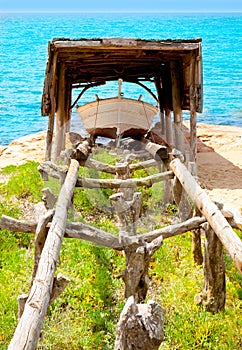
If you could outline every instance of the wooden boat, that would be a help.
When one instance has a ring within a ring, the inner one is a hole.
[[[128,98],[123,98],[119,88],[119,93],[117,97],[102,99],[97,98],[95,101],[77,107],[77,111],[81,118],[84,126],[90,135],[106,137],[114,139],[131,136],[143,136],[151,126],[155,115],[158,113],[158,108],[152,105],[142,101]]]

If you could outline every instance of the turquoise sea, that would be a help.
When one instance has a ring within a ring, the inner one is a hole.
[[[177,39],[202,38],[204,86],[204,108],[203,113],[198,115],[198,121],[210,124],[231,125],[242,127],[242,13],[205,13],[201,14],[143,13],[78,13],[72,14],[32,13],[1,13],[0,19],[0,145],[6,145],[14,139],[32,133],[46,129],[47,118],[41,116],[40,107],[47,55],[48,42],[54,38],[67,38],[122,37],[152,39]],[[135,90],[130,93],[135,94]]]

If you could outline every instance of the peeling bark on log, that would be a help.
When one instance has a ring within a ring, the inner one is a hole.
[[[187,193],[190,197],[197,207],[206,218],[210,225],[213,229],[230,255],[232,259],[235,263],[239,271],[242,273],[242,243],[240,239],[233,230],[221,212],[215,204],[211,200],[204,190],[198,185],[193,177],[183,164],[177,159],[175,159],[170,163],[170,167],[178,178],[182,184]]]
[[[212,313],[217,313],[220,311],[224,310],[226,298],[225,268],[223,253],[223,248],[222,244],[217,236],[208,224],[205,224],[206,228],[205,229],[206,239],[205,243],[204,266],[204,288],[202,292],[195,296],[195,303],[199,304],[201,303],[205,306],[206,310]]]
[[[158,350],[159,346],[164,338],[164,319],[165,311],[160,305],[150,299],[147,304],[136,304],[132,295],[127,301],[121,314],[117,327],[116,338],[114,350]]]
[[[13,337],[9,346],[9,350],[14,350],[21,349],[32,350],[36,349],[37,343],[41,330],[43,322],[49,303],[53,286],[54,279],[54,275],[59,258],[59,255],[66,225],[67,216],[67,212],[78,176],[79,164],[76,160],[72,160],[65,182],[61,189],[57,203],[56,210],[41,256],[35,278],[27,301],[25,305],[24,311],[16,329]]]

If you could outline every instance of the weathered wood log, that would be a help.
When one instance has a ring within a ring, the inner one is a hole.
[[[121,227],[121,231],[123,231],[127,232],[131,235],[137,234],[136,233],[136,222],[138,219],[140,215],[141,208],[142,194],[141,192],[135,192],[133,195],[133,199],[130,201],[126,201],[122,192],[121,192],[114,194],[109,197],[112,204],[118,215],[120,222]]]
[[[57,199],[56,198],[54,194],[53,193],[50,188],[46,188],[42,189],[42,200],[44,203],[47,210],[49,209],[53,209]]]
[[[39,219],[36,230],[35,235],[35,242],[34,261],[34,266],[32,275],[32,279],[31,286],[35,277],[39,262],[40,257],[46,240],[48,232],[47,224],[52,220],[54,213],[54,209],[49,209],[46,214]]]
[[[28,298],[28,294],[22,294],[20,295],[19,295],[17,299],[18,303],[18,321],[19,321],[22,315],[24,310],[25,304]]]
[[[168,150],[166,146],[159,145],[157,144],[152,142],[148,142],[146,145],[145,149],[153,156],[156,161],[160,161],[164,159],[168,159]]]
[[[201,229],[199,228],[192,231],[192,250],[194,262],[198,265],[202,265],[203,261],[203,256],[201,246]]]
[[[91,242],[97,245],[118,250],[122,250],[123,248],[119,241],[118,237],[115,236],[102,230],[92,226],[80,223],[74,222],[76,223],[68,223],[66,228],[65,237],[70,238],[74,238],[86,240]]]
[[[60,272],[57,276],[57,277],[54,278],[52,292],[50,298],[49,305],[53,303],[59,295],[63,292],[67,285],[70,281],[70,279],[65,276],[61,273]]]
[[[147,304],[136,304],[132,295],[127,301],[121,313],[116,332],[115,350],[158,350],[159,346],[164,338],[164,320],[165,310],[160,305],[150,299]]]
[[[62,274],[58,274],[54,279],[52,291],[49,303],[49,305],[53,303],[56,298],[62,293],[67,285],[70,281],[67,277]],[[25,304],[28,298],[28,294],[23,294],[18,296],[18,320],[20,320],[24,310]]]
[[[226,204],[215,202],[215,203],[221,211],[224,217],[226,217],[231,226],[235,228],[242,229],[242,216],[240,210],[233,207],[227,204]]]
[[[151,242],[154,239],[162,235],[163,239],[165,239],[184,233],[197,228],[203,223],[207,220],[203,217],[195,217],[182,222],[177,224],[166,226],[166,227],[154,230],[148,233],[144,233],[144,234],[138,236],[147,242]]]
[[[195,296],[195,303],[199,304],[201,303],[205,306],[206,310],[212,313],[216,313],[220,311],[224,310],[226,298],[225,268],[223,253],[223,247],[221,242],[217,236],[211,228],[208,223],[204,224],[206,239],[205,243],[204,262],[204,287],[202,292]]]
[[[81,161],[86,160],[91,152],[92,151],[91,146],[91,141],[92,140],[88,139],[84,141],[83,141],[76,147],[75,154],[74,156],[76,160]]]
[[[192,250],[194,262],[198,265],[202,265],[203,261],[202,245],[201,238],[201,232],[202,224],[199,228],[192,230]],[[199,216],[200,213],[198,209],[196,207],[194,210],[194,214]]]
[[[198,185],[193,177],[183,164],[177,159],[175,159],[170,163],[170,167],[174,172],[176,176],[177,176],[185,190],[197,207],[206,218],[210,225],[213,229],[221,241],[224,246],[227,250],[232,259],[235,263],[239,271],[242,272],[242,243],[240,239],[233,230],[221,212],[215,204],[211,200],[204,190]]]
[[[178,208],[178,211],[179,217],[181,220],[182,221],[187,220],[187,219],[192,217],[192,209],[187,197],[187,196],[179,180],[175,177],[173,184],[173,194],[175,202]]]
[[[147,294],[149,283],[149,277],[148,272],[149,268],[150,260],[152,256],[158,248],[162,245],[163,241],[163,237],[161,236],[152,241],[150,244],[140,239],[138,243],[135,243],[131,245],[124,245],[124,250],[126,258],[126,267],[122,274],[123,279],[125,284],[125,298],[130,298],[128,297],[133,296],[136,302],[144,302]]]
[[[4,215],[3,214],[0,220],[0,228],[9,230],[15,232],[21,232],[34,233],[36,229],[37,225],[37,221],[28,220],[30,221],[22,220],[18,220],[8,216]]]
[[[49,303],[53,286],[54,275],[59,258],[59,255],[66,226],[67,212],[78,176],[79,164],[76,160],[72,160],[66,179],[61,189],[57,202],[56,209],[46,241],[43,249],[34,281],[21,318],[18,324],[13,337],[9,346],[9,350],[26,349],[36,349],[37,343],[41,330],[43,322]]]
[[[119,239],[115,236],[92,226],[83,224],[83,223],[74,222],[72,223],[67,223],[66,227],[65,236],[67,238],[73,238],[86,240],[91,242],[95,244],[118,250],[123,250],[123,245],[119,243]],[[140,239],[142,239],[147,242],[150,242],[161,235],[165,239],[178,235],[197,228],[207,220],[203,217],[194,217],[184,222],[172,225],[143,234],[129,237],[128,244],[138,243]],[[29,223],[25,221],[16,219],[3,215],[0,221],[0,228],[4,228],[10,230],[14,232],[27,232],[34,233],[37,226],[37,222]]]
[[[61,184],[63,184],[66,176],[67,170],[59,167],[54,163],[50,161],[47,161],[42,164],[38,166],[38,170],[40,173],[44,181],[50,176],[59,180]]]
[[[174,175],[172,171],[167,171],[167,172],[155,174],[153,175],[138,179],[139,178],[134,178],[125,180],[119,179],[100,179],[84,178],[78,177],[78,178],[76,186],[78,187],[91,188],[133,188],[137,186],[143,186],[150,187],[155,183],[169,179],[173,178]]]

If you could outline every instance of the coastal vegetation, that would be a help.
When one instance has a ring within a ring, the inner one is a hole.
[[[60,260],[57,270],[70,278],[70,282],[65,290],[49,308],[38,345],[38,349],[84,349],[108,350],[113,349],[116,325],[124,303],[122,272],[125,266],[125,259],[121,252],[95,246],[84,241],[65,238],[62,246]],[[179,349],[211,349],[215,350],[242,349],[242,321],[241,317],[242,301],[242,277],[225,251],[227,296],[225,310],[215,315],[208,312],[202,307],[194,304],[194,296],[203,289],[203,268],[194,263],[191,248],[191,232],[173,237],[164,241],[162,247],[157,251],[152,259],[149,273],[151,281],[147,299],[153,299],[166,309],[165,322],[165,341],[161,344],[160,349],[172,350]],[[21,232],[17,233],[0,228],[0,349],[6,349],[13,335],[17,322],[17,296],[23,293],[28,293],[30,287],[34,253],[34,239],[33,234]],[[31,219],[33,214],[33,206],[41,200],[41,190],[48,185],[57,196],[60,188],[57,181],[52,179],[46,183],[42,181],[37,169],[39,163],[29,162],[20,166],[8,166],[0,171],[0,215],[5,214],[17,218]],[[109,205],[110,189],[98,191],[76,188],[74,199],[74,209],[69,214],[70,220],[80,220],[114,234],[118,234],[117,219]],[[143,191],[145,213],[139,229],[147,225],[157,228],[165,225],[177,211],[174,205],[163,208],[156,183],[153,188]],[[108,155],[98,154],[98,160],[110,163],[114,160]],[[146,168],[133,173],[137,177],[145,174]],[[84,169],[89,175],[92,170]],[[148,174],[156,171],[152,168]],[[242,232],[236,231],[240,237]]]

